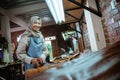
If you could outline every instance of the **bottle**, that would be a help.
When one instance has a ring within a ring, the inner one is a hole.
[[[3,56],[3,62],[8,63],[10,62],[9,54],[7,50],[8,49],[4,49]]]

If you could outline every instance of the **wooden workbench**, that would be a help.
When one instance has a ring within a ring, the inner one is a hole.
[[[25,75],[27,79],[32,77],[39,73],[41,73],[51,68],[58,67],[62,65],[62,64],[75,58],[80,55],[78,54],[80,53],[75,53],[71,55],[69,55],[69,56],[65,58],[61,58],[60,56],[56,57],[52,63],[47,63],[41,67],[40,67],[33,69],[26,70]]]

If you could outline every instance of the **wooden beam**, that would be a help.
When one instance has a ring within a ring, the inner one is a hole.
[[[65,12],[66,14],[77,20],[81,20],[76,17],[72,15],[66,11]]]
[[[25,27],[26,29],[27,23],[27,22],[20,19],[16,17],[11,15],[10,17],[9,15],[10,21],[11,21],[22,27]]]
[[[102,12],[100,10],[99,0],[95,0],[96,4],[96,5],[98,12]]]
[[[81,3],[82,4],[84,4],[84,0],[82,0]]]
[[[7,8],[5,9],[10,9],[19,7],[24,6],[30,5],[36,3],[41,3],[46,1],[34,0],[13,0],[15,1],[10,0],[5,3],[7,5],[3,7]]]
[[[11,30],[10,28],[11,32],[15,32],[25,30],[27,29],[24,27],[18,27],[16,28],[11,28]]]
[[[78,7],[74,8],[67,9],[64,11],[70,11],[78,9],[83,9],[81,7]]]
[[[102,16],[101,12],[94,10],[78,2],[74,0],[68,0],[71,2],[87,10],[96,15],[100,17],[102,17]]]
[[[8,13],[12,15],[18,15],[26,13],[32,11],[34,11],[47,8],[47,7],[46,3],[39,3],[31,5],[27,6],[29,5],[17,8],[9,9],[8,8]]]

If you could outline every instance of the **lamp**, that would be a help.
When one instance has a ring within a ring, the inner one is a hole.
[[[45,0],[47,4],[52,15],[57,25],[58,24],[62,24],[60,23],[65,22],[65,18],[64,13],[63,4],[62,0]]]

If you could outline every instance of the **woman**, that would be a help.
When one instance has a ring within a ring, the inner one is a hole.
[[[24,63],[25,70],[30,69],[41,66],[42,65],[46,62],[45,60],[49,53],[48,54],[48,50],[44,40],[43,36],[39,30],[40,30],[42,23],[41,18],[37,16],[32,16],[34,17],[31,17],[28,23],[28,27],[25,32],[21,35],[21,38],[19,42],[18,47],[16,51],[18,58],[24,62],[25,64]]]

